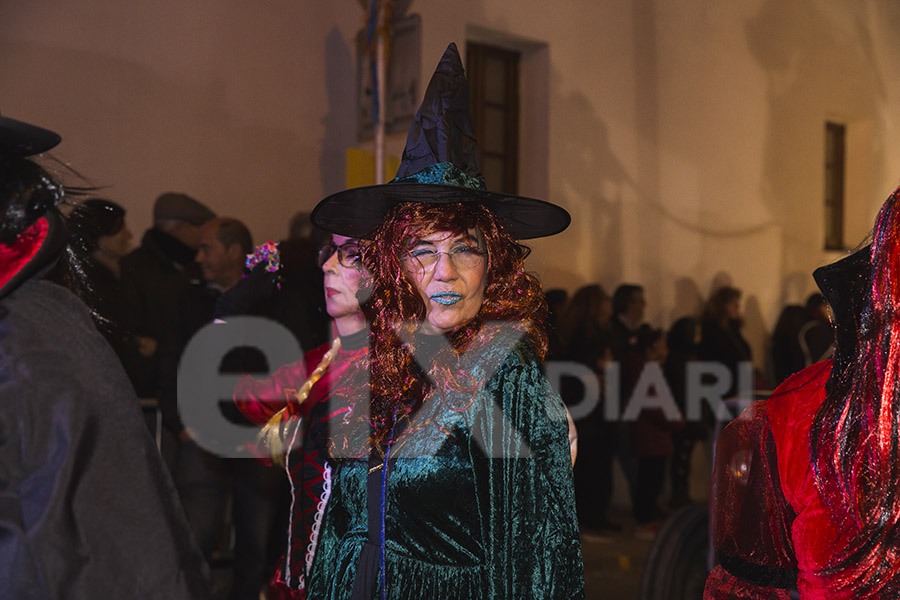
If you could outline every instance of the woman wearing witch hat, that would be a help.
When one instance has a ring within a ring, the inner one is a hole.
[[[43,279],[54,263],[68,259],[66,226],[56,206],[66,199],[68,191],[30,156],[46,151],[61,141],[56,133],[0,116],[0,598],[87,599],[107,598],[200,599],[209,597],[208,570],[192,539],[177,495],[148,432],[129,381],[113,351],[94,326],[88,308],[67,289]]]
[[[330,599],[416,598],[583,598],[583,569],[576,518],[566,417],[563,405],[543,375],[541,360],[548,345],[543,325],[547,310],[538,280],[523,268],[528,249],[516,240],[557,234],[568,226],[569,214],[559,207],[543,201],[487,192],[480,174],[468,106],[469,90],[457,49],[451,43],[434,74],[409,135],[398,175],[390,184],[347,190],[324,199],[311,216],[316,224],[335,233],[369,240],[362,257],[372,276],[371,300],[364,305],[372,324],[370,356],[370,398],[358,398],[350,414],[331,433],[331,452],[338,466],[313,568],[310,597]]]
[[[834,360],[823,361],[796,373],[779,386],[768,400],[755,403],[725,429],[717,441],[712,508],[713,540],[719,563],[706,581],[705,600],[756,599],[788,599],[795,588],[802,599],[895,599],[900,597],[900,307],[900,234],[900,187],[884,202],[876,222],[871,245],[833,264],[817,269],[813,275],[836,316]]]

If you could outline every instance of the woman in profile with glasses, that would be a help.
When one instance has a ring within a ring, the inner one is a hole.
[[[368,328],[357,297],[361,280],[366,276],[361,264],[360,246],[356,239],[332,234],[329,241],[318,250],[318,263],[323,272],[326,311],[332,320],[334,340],[308,352],[302,361],[284,366],[263,381],[244,375],[235,388],[235,401],[244,416],[263,428],[260,436],[273,462],[284,467],[291,484],[291,505],[286,546],[270,582],[269,598],[280,600],[306,599],[306,583],[317,545],[322,518],[332,489],[332,463],[328,458],[329,429],[349,411],[353,403],[366,396],[368,380]],[[255,275],[269,279],[264,266],[258,266]],[[277,259],[273,259],[267,264],[277,264]]]

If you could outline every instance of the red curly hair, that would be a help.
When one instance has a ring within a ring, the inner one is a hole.
[[[543,326],[548,312],[540,283],[534,275],[526,272],[524,262],[531,250],[510,236],[490,210],[477,203],[430,204],[408,202],[393,207],[364,250],[364,260],[371,273],[371,296],[364,309],[372,325],[370,353],[371,363],[371,417],[376,440],[383,439],[395,420],[415,411],[431,391],[432,385],[413,359],[415,340],[413,334],[425,319],[426,307],[412,280],[405,273],[401,261],[405,251],[427,234],[446,231],[458,236],[475,229],[483,236],[487,256],[486,281],[482,304],[476,316],[446,335],[453,353],[461,353],[469,348],[486,323],[499,321],[524,323],[526,337],[542,359],[547,352],[547,336]],[[436,365],[446,362],[446,349],[435,358]]]

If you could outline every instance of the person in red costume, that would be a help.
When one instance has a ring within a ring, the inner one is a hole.
[[[333,234],[329,242],[319,250],[319,263],[323,271],[326,309],[332,320],[336,335],[334,340],[308,352],[302,361],[286,365],[264,380],[256,380],[245,374],[235,388],[235,402],[244,416],[264,428],[261,437],[266,441],[274,462],[284,466],[291,484],[292,498],[286,549],[279,561],[270,583],[269,597],[275,600],[296,600],[306,598],[306,582],[315,552],[319,531],[331,489],[331,467],[327,450],[329,421],[349,413],[352,403],[366,396],[364,392],[368,383],[368,328],[357,297],[363,273],[358,240]]]
[[[707,579],[704,600],[751,599],[786,599],[798,593],[801,599],[894,599],[900,597],[900,267],[900,187],[884,203],[877,218],[871,245],[813,274],[835,314],[836,346],[833,360],[817,363],[788,378],[767,400],[755,403],[724,430],[717,443],[711,512],[713,540],[719,563]]]

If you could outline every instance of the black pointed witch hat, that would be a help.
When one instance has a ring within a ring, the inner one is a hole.
[[[329,196],[319,203],[311,215],[311,220],[317,225],[331,232],[355,238],[365,238],[378,226],[392,207],[403,202],[445,203],[474,202],[481,203],[493,212],[511,235],[520,240],[547,236],[562,232],[570,223],[570,216],[563,208],[542,200],[487,191],[478,164],[478,146],[474,136],[469,107],[469,86],[456,44],[451,42],[438,65],[410,129],[397,176],[390,183],[349,189]]]

